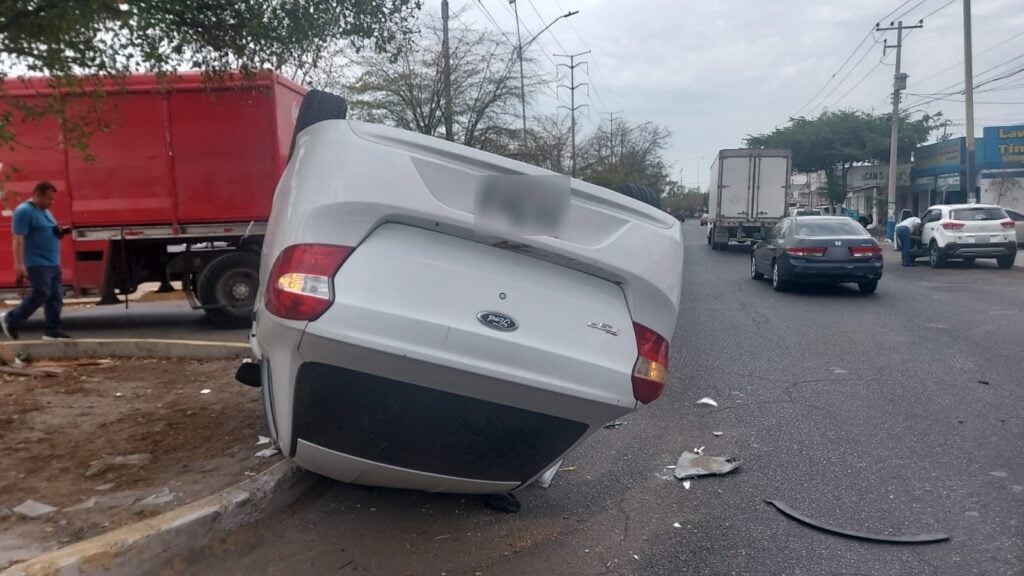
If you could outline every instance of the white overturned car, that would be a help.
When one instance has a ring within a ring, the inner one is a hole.
[[[277,188],[262,256],[260,289],[251,342],[256,361],[245,370],[262,389],[271,434],[285,455],[309,470],[349,483],[459,493],[509,493],[530,483],[603,425],[655,400],[662,393],[668,371],[668,352],[678,313],[683,255],[680,226],[675,218],[631,198],[519,162],[411,132],[346,120],[343,99],[313,90],[302,104],[290,161]]]

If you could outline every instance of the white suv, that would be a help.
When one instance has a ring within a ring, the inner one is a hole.
[[[277,188],[262,255],[260,286],[251,344],[255,358],[248,383],[262,388],[271,435],[284,454],[309,470],[350,483],[445,492],[499,494],[514,492],[555,467],[563,456],[606,424],[659,398],[667,381],[669,342],[675,330],[681,295],[683,248],[680,223],[669,215],[630,197],[512,160],[409,131],[346,120],[343,99],[312,90],[301,104],[291,158]],[[539,189],[546,190],[538,205],[564,208],[564,218],[542,221],[551,210],[520,211]]]
[[[1010,268],[1014,263],[1017,251],[1017,240],[1014,223],[1000,206],[979,204],[933,205],[922,216],[921,245],[927,252],[932,267],[941,267],[949,259],[960,259],[969,263],[978,258],[995,258],[1000,268]]]

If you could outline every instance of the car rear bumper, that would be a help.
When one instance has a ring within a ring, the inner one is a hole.
[[[790,280],[802,282],[859,282],[877,280],[882,278],[883,264],[880,258],[869,262],[844,262],[836,263],[801,260],[790,260],[783,270],[785,276]]]
[[[980,257],[980,258],[1005,256],[1015,254],[1017,250],[1017,242],[1006,242],[1004,243],[968,244],[947,244],[943,251],[945,256],[953,258],[964,257]]]

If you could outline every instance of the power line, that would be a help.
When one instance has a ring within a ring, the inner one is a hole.
[[[953,96],[964,93],[963,85],[963,81],[959,81],[951,84],[932,94],[920,96],[923,99],[908,106],[908,110],[923,107],[943,97]],[[973,79],[977,81],[984,75],[1017,60],[1024,58],[1024,55],[1020,55],[997,64],[985,70],[974,75]],[[976,88],[990,83],[1010,77],[1020,72],[1019,70],[1005,77],[995,77],[987,79],[981,83],[976,84]],[[959,91],[948,91],[957,87],[961,87]]]
[[[592,50],[585,40],[571,20],[567,23],[586,50]],[[604,85],[609,84],[603,74],[601,69],[598,65],[596,58],[591,56],[591,64]],[[595,95],[603,108],[608,108],[596,83],[592,86]],[[564,9],[558,0],[554,0],[556,5],[561,12]],[[609,90],[610,97],[615,101],[616,105],[621,104]],[[592,76],[589,80],[593,81]],[[589,70],[588,75],[589,78]]]
[[[920,0],[918,3],[895,18],[895,20],[900,20],[904,18],[908,14],[919,7],[923,4],[929,0]]]
[[[857,62],[838,83],[835,84],[832,89],[822,100],[818,105],[811,109],[812,112],[819,107],[821,107],[836,90],[845,83],[845,82],[849,77],[855,71],[871,52],[872,46],[863,54]]]
[[[835,108],[837,104],[843,100],[871,76],[884,62],[884,54],[882,59],[880,58],[877,64],[868,71],[860,80],[830,106],[830,108]]]
[[[796,117],[813,102],[816,100],[819,95],[823,92],[842,70],[846,65],[860,49],[868,39],[872,37],[874,29],[871,29],[861,40],[855,48],[839,67],[809,100],[795,112],[789,116]],[[825,99],[829,98],[826,95]]]
[[[947,3],[934,10],[922,18],[921,21],[925,20],[929,18],[938,12],[961,0],[949,0]]]
[[[544,26],[546,23],[544,18],[536,7],[533,0],[528,0],[528,2],[534,12],[537,16],[541,26]],[[558,39],[557,35],[555,33],[553,29],[549,33],[553,39],[556,44],[562,52],[567,52],[567,51]]]
[[[512,46],[516,48],[516,45],[499,24],[481,0],[475,0],[481,9],[485,16],[498,31],[502,37],[509,41]]]
[[[879,23],[885,20],[894,14],[908,4],[914,0],[906,0],[903,2],[893,10],[884,16],[879,19]]]
[[[977,53],[975,56],[980,56],[1008,43],[1024,35],[1024,31],[1014,35],[1013,35],[982,51]],[[957,67],[964,62],[962,59],[957,62],[917,82],[925,82],[940,75],[945,72]]]

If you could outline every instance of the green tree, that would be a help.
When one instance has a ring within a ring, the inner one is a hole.
[[[100,81],[104,78],[122,79],[131,72],[154,72],[162,75],[186,68],[204,71],[212,82],[222,77],[226,70],[239,70],[246,74],[261,69],[301,69],[316,65],[324,55],[347,43],[354,51],[368,48],[383,50],[405,34],[420,5],[420,0],[0,0],[0,82],[11,75],[47,76],[54,96],[31,102],[13,99],[0,84],[0,146],[17,141],[17,123],[51,115],[62,120],[67,144],[85,151],[90,134],[102,128],[99,105],[69,107],[69,93],[85,94],[101,100]]]
[[[799,117],[790,119],[789,124],[766,134],[748,136],[744,141],[747,146],[753,148],[784,148],[793,152],[793,169],[800,172],[824,171],[827,176],[826,195],[832,204],[842,204],[846,197],[846,173],[853,165],[868,163],[888,163],[890,151],[891,114],[876,115],[861,111],[848,110],[844,111],[826,111],[814,118]],[[914,148],[926,142],[933,131],[941,127],[941,113],[933,116],[925,115],[916,119],[909,114],[901,115],[900,137],[898,145],[899,162],[908,162]]]

